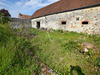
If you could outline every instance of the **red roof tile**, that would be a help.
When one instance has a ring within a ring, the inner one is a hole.
[[[51,14],[58,12],[65,11],[69,10],[83,7],[92,5],[96,4],[100,4],[100,0],[61,0],[45,7],[38,10],[30,17],[33,18],[34,18],[46,15]]]
[[[24,19],[31,19],[31,16],[27,15],[24,15],[19,13],[18,17]]]

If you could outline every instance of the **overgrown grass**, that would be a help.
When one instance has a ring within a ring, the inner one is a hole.
[[[35,56],[36,55],[39,57],[42,62],[46,64],[50,67],[59,75],[73,75],[71,74],[78,75],[96,75],[100,73],[100,54],[99,57],[95,57],[95,53],[94,55],[92,48],[91,50],[89,50],[88,54],[89,55],[78,52],[82,49],[81,47],[81,43],[83,42],[87,42],[92,43],[96,46],[95,51],[96,49],[100,50],[100,36],[98,35],[89,35],[81,33],[71,32],[59,30],[51,32],[47,31],[41,31],[33,28],[29,29],[31,31],[29,32],[25,31],[25,32],[22,30],[17,30],[18,33],[22,32],[20,36],[18,35],[16,36],[15,32],[10,28],[9,28],[8,24],[3,24],[5,25],[0,25],[0,75],[36,75],[40,74],[40,67],[38,63],[39,63]],[[29,35],[35,35],[30,38],[32,39],[26,39],[29,38]],[[89,56],[89,58],[86,57]]]
[[[94,58],[92,50],[89,50],[89,55],[91,55],[88,60],[86,53],[85,55],[79,52],[79,49],[81,49],[80,45],[82,42],[86,42],[93,43],[96,47],[96,48],[100,49],[100,42],[99,40],[100,36],[96,35],[89,35],[81,33],[71,32],[67,32],[69,31],[63,32],[62,30],[58,30],[54,32],[51,32],[51,33],[47,31],[40,31],[35,29],[31,29],[32,34],[33,33],[37,33],[38,36],[32,39],[34,47],[36,45],[38,45],[40,49],[35,51],[36,53],[42,61],[50,67],[56,72],[60,75],[69,75],[73,74],[73,71],[78,73],[74,74],[77,75],[94,75],[99,74],[99,71],[96,72],[95,69],[92,68],[96,67],[94,65],[94,61],[96,61],[95,56]],[[71,66],[71,65],[75,67],[73,69]],[[92,63],[90,62],[93,61]],[[89,60],[91,61],[88,61]]]
[[[35,47],[32,46],[31,41],[28,40],[22,37],[16,36],[14,32],[8,25],[9,24],[3,24],[5,25],[0,25],[0,75],[35,75],[40,73],[40,67],[37,63],[37,59],[34,57],[34,53]]]

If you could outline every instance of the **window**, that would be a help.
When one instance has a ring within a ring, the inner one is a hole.
[[[62,21],[61,23],[62,25],[66,25],[66,21]]]
[[[82,21],[82,24],[89,24],[89,22],[87,21]]]

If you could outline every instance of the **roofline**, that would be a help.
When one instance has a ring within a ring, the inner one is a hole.
[[[10,17],[12,19],[22,19],[24,18],[22,18]],[[23,19],[25,20],[30,20],[32,19]]]
[[[45,15],[37,17],[31,18],[32,19],[33,19],[46,16],[54,14],[56,14],[60,13],[73,11],[83,9],[87,8],[100,6],[100,3],[92,5],[82,7],[69,10],[63,11],[58,12]]]

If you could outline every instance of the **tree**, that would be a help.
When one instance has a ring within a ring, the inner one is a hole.
[[[3,16],[6,14],[2,13],[0,16],[0,24],[3,24],[8,23],[9,19],[10,21],[9,17]]]

